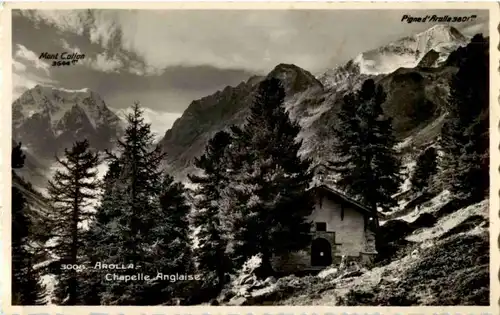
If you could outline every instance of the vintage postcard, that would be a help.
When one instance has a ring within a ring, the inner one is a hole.
[[[6,4],[2,13],[3,86],[2,177],[3,307],[5,314],[257,314],[292,313],[337,314],[498,314],[499,289],[498,116],[499,53],[499,5],[494,3],[30,3]]]

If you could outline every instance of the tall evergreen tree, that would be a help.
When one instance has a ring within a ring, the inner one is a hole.
[[[104,195],[92,226],[93,238],[96,243],[93,259],[96,263],[107,264],[122,264],[128,268],[115,273],[122,276],[135,276],[138,272],[153,277],[159,272],[166,275],[190,269],[189,241],[187,237],[187,225],[184,218],[188,209],[183,194],[183,187],[174,183],[171,177],[165,177],[160,166],[165,155],[159,146],[154,147],[150,125],[144,122],[140,106],[137,102],[128,118],[128,126],[123,140],[118,141],[118,151],[116,155],[108,153],[109,170],[105,178]],[[159,304],[171,298],[173,293],[168,287],[175,287],[168,280],[158,281],[154,279],[142,281],[102,281],[105,270],[93,281],[101,285],[100,301],[104,305],[144,305]]]
[[[18,143],[17,145],[12,148],[11,159],[11,168],[14,169],[19,169],[24,167],[24,165],[26,157],[22,150],[22,143]]]
[[[11,156],[12,178],[12,215],[11,219],[12,225],[11,253],[12,261],[12,305],[41,305],[46,304],[44,300],[46,296],[45,288],[41,280],[39,272],[34,269],[34,253],[29,245],[30,241],[31,221],[26,211],[28,206],[22,192],[18,188],[14,186],[14,181],[15,169],[19,169],[24,166],[25,156],[22,151],[21,147],[21,143],[13,147]]]
[[[107,233],[106,226],[110,223],[112,219],[118,217],[120,213],[120,209],[116,205],[115,201],[116,195],[114,191],[114,186],[120,174],[121,170],[120,159],[115,159],[109,163],[108,170],[102,180],[102,194],[100,197],[100,203],[97,208],[94,218],[89,225],[89,229],[85,234],[85,244],[84,253],[85,261],[88,266],[94,267],[98,262],[102,262],[103,257],[106,257],[108,253],[108,248],[102,244],[103,236]],[[105,283],[104,279],[106,271],[92,268],[87,268],[80,273],[80,277],[82,284],[81,293],[83,305],[101,305],[101,295],[104,290]]]
[[[156,272],[165,275],[170,275],[181,274],[194,276],[193,254],[191,250],[192,246],[189,234],[189,228],[188,215],[191,209],[187,202],[185,195],[185,189],[182,184],[174,181],[173,177],[167,175],[164,176],[158,201],[159,205],[155,214],[151,215],[149,219],[152,226],[148,243],[153,244],[144,259],[151,273]],[[181,278],[179,282],[173,283],[164,279],[156,279],[147,290],[146,295],[147,299],[145,303],[149,305],[154,305],[164,303],[172,303],[172,298],[179,298],[184,299],[189,298],[190,293],[189,290],[191,280]]]
[[[263,276],[272,273],[271,259],[273,254],[278,255],[303,248],[310,243],[310,222],[306,221],[313,208],[313,200],[308,190],[312,177],[308,170],[310,166],[310,160],[302,160],[298,155],[301,143],[297,138],[300,128],[299,124],[291,121],[283,105],[285,93],[280,80],[273,78],[269,78],[260,83],[243,131],[234,129],[235,144],[232,148],[232,166],[230,193],[232,197],[231,209],[233,213],[232,226],[235,240],[232,244],[236,261],[240,264],[247,258],[258,253],[262,253],[262,266],[261,271]]]
[[[231,135],[224,131],[220,131],[210,140],[206,147],[205,152],[201,157],[195,159],[194,165],[204,173],[201,175],[189,175],[189,178],[192,183],[198,186],[195,190],[194,203],[195,214],[194,215],[194,225],[198,230],[198,247],[195,253],[195,257],[198,264],[198,268],[206,277],[214,273],[217,280],[217,291],[221,289],[225,281],[226,273],[230,271],[230,260],[226,254],[227,242],[227,230],[224,224],[222,216],[225,214],[220,211],[223,191],[227,187],[228,181],[227,170],[229,166],[227,162],[227,155],[228,147],[231,142]]]
[[[62,170],[58,170],[48,184],[49,200],[53,208],[51,230],[56,239],[54,251],[60,258],[61,263],[75,265],[80,264],[82,251],[85,247],[82,225],[92,218],[92,203],[96,198],[96,191],[98,187],[97,178],[97,167],[100,161],[97,153],[89,151],[89,144],[88,140],[76,141],[71,150],[65,149],[64,159],[57,158],[58,163],[62,166]],[[58,304],[71,305],[77,305],[81,296],[79,286],[77,271],[72,268],[62,269],[58,277],[58,282],[55,293]]]
[[[337,184],[349,193],[360,198],[361,202],[370,207],[373,211],[378,226],[377,207],[387,209],[395,204],[395,200],[391,196],[397,192],[402,179],[400,173],[400,162],[394,149],[396,142],[392,128],[391,119],[385,116],[381,106],[385,102],[386,96],[381,86],[375,84],[373,80],[369,79],[364,82],[358,92],[349,94],[344,97],[338,117],[338,126],[332,131],[337,141],[333,149],[339,159],[331,163],[341,176]]]
[[[443,166],[447,186],[460,198],[471,200],[481,200],[489,190],[489,41],[481,35],[476,35],[466,47],[461,49],[463,57],[459,63],[459,70],[453,79],[450,88],[450,94],[447,104],[448,113],[442,131],[440,144],[444,151]]]
[[[417,159],[415,169],[412,175],[411,179],[412,189],[415,191],[420,192],[425,189],[429,188],[430,182],[432,178],[437,172],[437,158],[438,158],[436,150],[434,147],[430,147],[420,153]]]

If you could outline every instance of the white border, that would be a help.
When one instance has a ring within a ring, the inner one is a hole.
[[[499,86],[499,56],[498,52],[499,38],[499,5],[494,2],[476,2],[470,3],[448,2],[371,2],[352,2],[332,3],[307,1],[307,2],[205,2],[94,2],[68,2],[56,1],[49,3],[22,2],[4,3],[1,15],[2,37],[0,47],[3,54],[3,75],[1,116],[3,120],[1,126],[0,138],[2,142],[2,153],[0,163],[3,172],[0,181],[0,204],[2,211],[2,253],[5,260],[8,256],[9,264],[2,264],[2,310],[8,314],[49,314],[53,313],[66,315],[89,314],[211,314],[310,314],[396,314],[500,314],[498,303],[500,295],[499,284],[500,257],[498,248],[499,216],[499,183],[498,179],[499,161]],[[269,307],[259,306],[237,307],[215,306],[169,306],[161,307],[125,306],[11,306],[10,283],[11,279],[10,260],[10,235],[11,219],[10,208],[10,182],[11,124],[12,82],[12,56],[11,33],[11,9],[34,9],[85,9],[89,8],[112,9],[152,9],[157,10],[216,9],[241,10],[248,9],[271,10],[296,9],[339,10],[366,9],[382,10],[395,9],[435,9],[469,9],[473,10],[484,9],[489,10],[490,52],[490,217],[490,306],[474,307],[449,306],[445,307],[365,307],[277,306]]]

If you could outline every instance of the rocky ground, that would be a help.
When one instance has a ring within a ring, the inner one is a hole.
[[[488,199],[472,205],[461,207],[445,192],[420,205],[416,210],[401,217],[384,222],[381,229],[381,237],[384,241],[380,257],[371,268],[342,264],[336,268],[324,269],[319,275],[299,277],[292,275],[278,279],[270,278],[261,281],[252,274],[258,264],[258,256],[246,265],[238,277],[234,278],[230,288],[223,291],[217,303],[225,305],[328,305],[363,306],[462,305],[489,305],[489,241],[488,222],[489,214]]]

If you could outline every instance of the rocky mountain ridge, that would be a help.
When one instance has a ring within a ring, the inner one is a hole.
[[[258,85],[265,77],[254,76],[234,87],[228,87],[209,96],[193,101],[183,114],[165,134],[160,143],[167,153],[167,169],[182,177],[193,170],[191,166],[192,158],[199,155],[207,142],[213,134],[233,124],[238,125],[244,123],[256,89]],[[279,64],[266,77],[281,78],[288,95],[297,96],[297,93],[308,93],[314,90],[322,91],[323,87],[321,83],[309,72],[294,65],[286,64]]]
[[[459,58],[453,48],[458,49],[467,43],[467,39],[453,27],[439,25],[414,36],[407,37],[388,45],[361,54],[346,64],[330,70],[316,78],[308,71],[294,65],[278,65],[266,76],[280,78],[285,86],[286,96],[285,105],[292,118],[297,119],[303,128],[301,135],[303,142],[302,154],[311,157],[317,162],[333,158],[328,151],[332,141],[330,129],[335,122],[337,110],[343,95],[357,89],[365,79],[371,78],[383,86],[387,94],[387,100],[383,107],[386,113],[393,118],[393,124],[397,138],[405,143],[407,147],[423,145],[432,141],[437,136],[442,118],[445,113],[444,106],[448,93],[450,79],[457,70],[457,63]],[[182,179],[187,173],[195,171],[191,164],[192,159],[203,152],[204,145],[214,133],[233,124],[239,125],[244,124],[247,111],[252,99],[252,94],[261,77],[255,77],[235,87],[228,87],[209,96],[192,102],[185,112],[167,132],[160,143],[168,154],[168,169]],[[373,58],[373,65],[391,64],[389,73],[375,73],[360,66],[360,59]],[[402,59],[391,59],[389,55],[403,56]],[[408,55],[412,56],[411,63],[406,62]],[[419,58],[414,57],[417,50]]]
[[[227,87],[220,91],[192,102],[182,115],[159,141],[168,154],[166,168],[181,179],[194,170],[191,163],[193,158],[201,154],[207,141],[215,133],[233,124],[240,125],[244,123],[257,84],[266,77],[280,78],[286,87],[286,106],[293,118],[298,120],[303,128],[301,136],[304,141],[302,152],[318,161],[331,158],[327,152],[332,140],[328,131],[334,123],[339,101],[344,94],[357,89],[364,80],[371,78],[382,84],[388,95],[384,110],[394,119],[394,126],[397,136],[402,140],[411,136],[415,143],[429,142],[425,138],[439,130],[439,119],[444,113],[442,109],[448,90],[449,79],[456,71],[456,59],[451,52],[467,43],[467,38],[454,28],[446,25],[437,25],[421,33],[403,38],[387,45],[360,54],[345,64],[329,70],[317,77],[295,65],[279,64],[265,76],[254,76],[234,87]],[[109,109],[99,95],[87,89],[73,91],[39,86],[27,91],[13,103],[13,139],[22,142],[27,151],[41,160],[51,160],[54,153],[72,145],[74,140],[86,137],[97,150],[113,147],[113,140],[123,132],[125,113]],[[372,66],[387,69],[388,73],[372,71],[363,66],[368,61]]]

